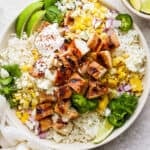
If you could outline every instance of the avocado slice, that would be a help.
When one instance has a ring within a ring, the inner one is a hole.
[[[141,7],[141,0],[130,0],[131,5],[136,9],[139,11],[140,11]]]
[[[140,10],[145,13],[150,14],[150,0],[143,0],[141,7],[141,9]]]
[[[33,13],[39,10],[41,10],[44,5],[45,4],[41,1],[37,1],[39,2],[35,2],[26,7],[21,13],[18,17],[16,23],[16,33],[19,38],[21,37],[27,23],[29,19]]]
[[[46,11],[45,10],[41,10],[36,12],[31,16],[31,17],[28,22],[26,28],[26,32],[29,37],[37,28],[40,23],[43,19]]]

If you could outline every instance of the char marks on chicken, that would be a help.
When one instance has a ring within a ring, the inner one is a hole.
[[[72,106],[71,102],[72,94],[76,93],[84,96],[88,99],[95,99],[99,98],[104,95],[108,94],[108,89],[107,85],[101,84],[101,78],[104,76],[108,69],[112,68],[112,63],[111,50],[119,46],[119,42],[115,33],[112,32],[107,33],[103,35],[105,36],[100,36],[96,33],[92,34],[89,38],[87,42],[77,38],[71,41],[65,42],[61,49],[57,52],[56,56],[57,64],[60,64],[55,66],[56,71],[56,75],[54,84],[56,87],[53,94],[48,94],[44,91],[40,92],[39,99],[39,103],[36,108],[36,115],[35,119],[39,122],[40,131],[44,132],[52,128],[57,132],[64,135],[69,133],[65,133],[63,129],[67,126],[72,130],[72,126],[70,125],[71,121],[79,117],[78,111],[74,108]],[[67,16],[64,25],[67,25],[73,22],[70,17],[70,13],[66,14]],[[43,77],[37,74],[35,65],[32,70],[31,75],[37,77]]]

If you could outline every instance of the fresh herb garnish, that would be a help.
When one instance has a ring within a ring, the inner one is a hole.
[[[46,20],[47,21],[51,23],[56,23],[60,24],[62,22],[63,18],[62,12],[57,8],[59,7],[52,5],[54,6],[49,6],[46,10],[45,18]]]
[[[21,75],[21,71],[18,64],[15,64],[11,65],[6,65],[1,67],[3,68],[8,71],[8,72],[10,75],[10,76],[19,78]]]
[[[11,84],[13,80],[13,77],[9,76],[11,77],[4,78],[0,78],[0,84],[4,86]]]
[[[54,5],[56,5],[54,4],[58,1],[56,0],[44,0],[44,8],[46,9],[51,6]]]
[[[72,97],[72,105],[79,113],[83,113],[94,110],[98,107],[98,101],[96,100],[89,100],[82,96],[83,95],[77,94],[73,94]]]
[[[111,115],[109,116],[108,117],[109,122],[117,128],[122,126],[125,122],[133,113],[137,105],[137,99],[139,99],[135,96],[130,94],[125,94],[125,93],[120,96],[114,99],[113,98],[109,104],[109,107],[111,111]]]
[[[16,103],[12,101],[12,97],[13,93],[17,91],[17,89],[15,83],[16,78],[19,78],[21,75],[21,71],[19,67],[19,65],[15,64],[11,65],[7,65],[0,67],[6,70],[9,74],[9,76],[5,78],[0,77],[0,94],[4,95],[7,99],[9,103],[11,108],[13,108],[17,106],[17,103]]]

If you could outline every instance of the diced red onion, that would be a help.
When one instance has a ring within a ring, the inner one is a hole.
[[[131,86],[129,84],[125,85],[123,84],[118,87],[118,91],[122,93],[123,92],[124,93],[125,92],[129,92],[131,90]]]
[[[116,28],[120,27],[121,25],[121,21],[118,20],[114,20],[110,18],[111,19],[106,20],[105,28],[107,29]]]
[[[131,86],[130,85],[126,85],[125,87],[124,85],[124,90],[126,91],[130,91],[131,90]]]
[[[41,139],[45,139],[48,135],[48,132],[42,132],[44,133],[40,133],[39,136]]]
[[[108,29],[112,28],[113,23],[113,19],[109,19],[107,20],[106,21],[105,28]]]
[[[113,25],[111,25],[115,28],[117,28],[121,26],[121,21],[117,20],[113,20]]]
[[[96,18],[94,18],[92,22],[93,27],[96,28],[97,28],[101,25],[102,21],[100,19]]]

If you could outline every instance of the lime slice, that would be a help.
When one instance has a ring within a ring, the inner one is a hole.
[[[42,8],[44,5],[44,3],[39,1],[37,2],[35,2],[26,7],[21,13],[18,17],[16,23],[16,33],[19,38],[21,37],[27,23],[32,14],[38,10],[42,9]]]
[[[42,10],[35,12],[31,17],[28,22],[26,28],[27,35],[30,36],[37,28],[40,23],[44,17],[46,11],[45,10]]]
[[[130,0],[130,2],[135,9],[140,10],[141,8],[141,0]]]
[[[142,2],[141,9],[140,9],[142,12],[150,14],[150,0],[143,0]]]
[[[106,118],[103,123],[102,122],[102,126],[101,124],[98,132],[98,133],[93,141],[93,143],[98,144],[96,143],[100,143],[102,141],[113,131],[114,127],[113,124],[112,126]]]

